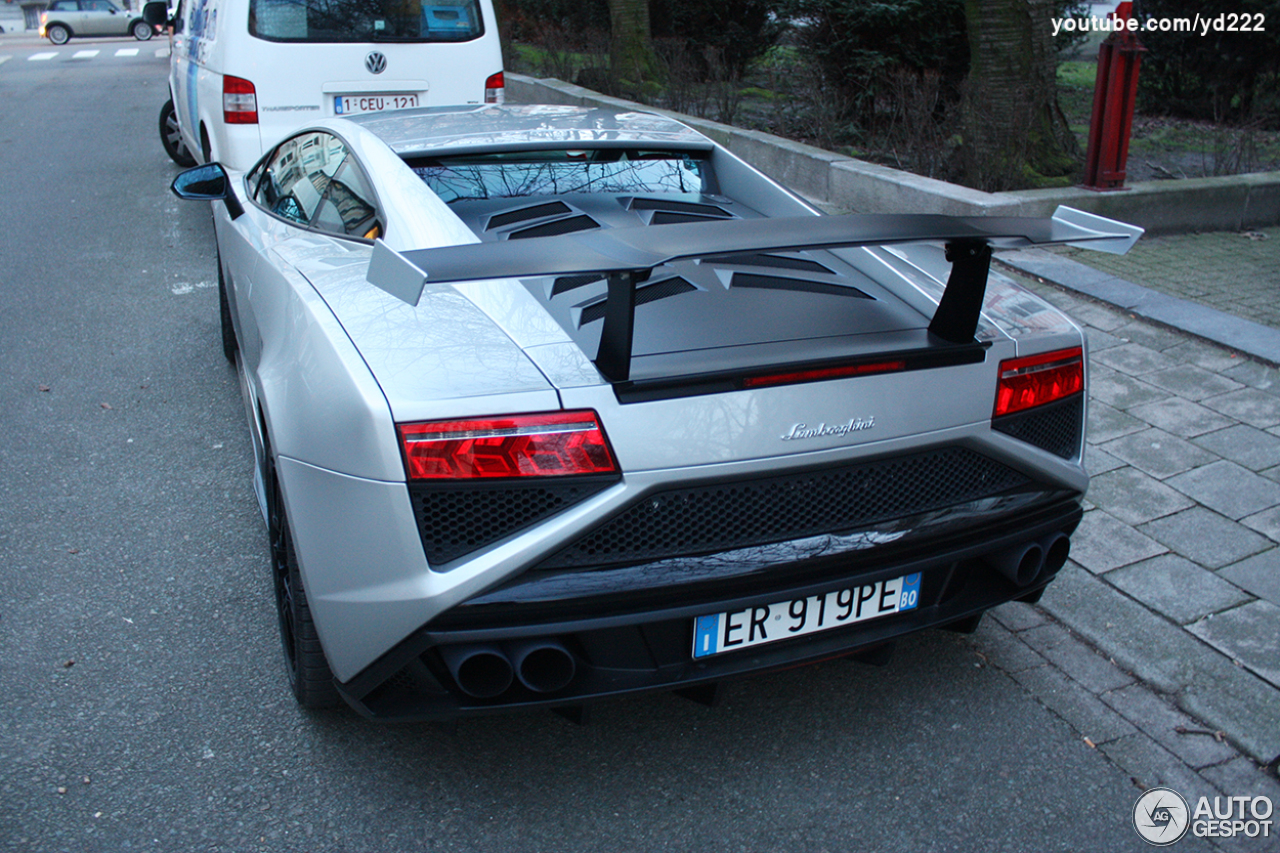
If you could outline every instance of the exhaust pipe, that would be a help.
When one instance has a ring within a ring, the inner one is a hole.
[[[454,680],[463,692],[475,698],[486,699],[497,697],[508,689],[514,680],[512,663],[498,646],[483,645],[441,646],[440,652]]]
[[[1032,583],[1040,574],[1044,561],[1044,551],[1038,542],[1028,542],[1001,551],[986,555],[985,561],[1021,588]]]
[[[1043,565],[1040,575],[1044,577],[1049,577],[1055,574],[1065,565],[1070,553],[1070,541],[1067,535],[1060,533],[1056,533],[1038,540],[1044,554]]]
[[[575,658],[563,644],[555,640],[526,640],[507,644],[506,650],[517,677],[524,686],[537,693],[550,693],[563,689],[572,681],[576,672]]]

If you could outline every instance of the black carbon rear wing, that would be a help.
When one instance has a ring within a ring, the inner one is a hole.
[[[992,250],[1063,244],[1125,254],[1143,232],[1141,228],[1061,206],[1048,218],[1012,217],[956,217],[926,214],[812,216],[719,221],[597,230],[554,236],[396,252],[378,240],[366,278],[374,285],[414,306],[425,288],[457,282],[509,278],[598,274],[607,279],[608,290],[596,368],[614,382],[629,379],[637,283],[644,281],[655,267],[675,261],[752,252],[819,250],[922,242],[943,243],[952,268],[945,290],[929,327],[930,333],[949,344],[972,344],[980,317]]]

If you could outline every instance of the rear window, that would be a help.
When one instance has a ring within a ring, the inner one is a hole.
[[[250,0],[249,33],[265,40],[287,42],[452,42],[472,40],[483,35],[484,25],[477,0],[455,0],[439,4],[428,0]]]
[[[405,162],[446,204],[454,201],[588,193],[630,194],[651,193],[711,193],[709,161],[703,152],[678,152],[629,149],[594,149],[509,152],[441,158],[413,158]]]

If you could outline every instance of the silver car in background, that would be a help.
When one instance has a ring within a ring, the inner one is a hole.
[[[173,187],[181,197],[214,200],[224,352],[239,371],[255,455],[254,482],[271,541],[276,599],[291,685],[304,707],[347,704],[383,720],[442,718],[531,707],[578,707],[602,697],[665,689],[707,698],[722,680],[846,654],[886,655],[896,637],[935,626],[972,630],[986,610],[1008,600],[1036,601],[1066,559],[1088,481],[1083,462],[1087,360],[1083,333],[1056,309],[988,268],[992,249],[1063,242],[1125,252],[1141,230],[1063,207],[1051,219],[825,215],[704,136],[660,115],[555,106],[436,108],[320,121],[287,137],[245,174],[207,164],[179,175]]]
[[[131,36],[140,41],[149,40],[154,33],[153,27],[142,19],[141,14],[122,9],[110,0],[54,0],[40,15],[39,36],[48,38],[55,45],[65,44],[71,37],[112,36]]]

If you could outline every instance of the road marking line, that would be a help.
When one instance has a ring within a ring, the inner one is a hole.
[[[12,58],[9,56],[5,55],[7,56],[0,57],[0,64],[2,64]]]
[[[156,58],[167,58],[170,54],[170,49],[166,47],[157,50],[155,54]]]
[[[40,52],[32,55],[28,57],[28,61],[45,61],[50,60],[58,55],[58,52]]]
[[[78,51],[73,55],[73,59],[88,58],[96,57],[101,51],[94,49],[96,50],[84,50]]]
[[[139,48],[124,48],[116,50],[115,56],[119,57],[126,56],[136,56],[139,52]]]

